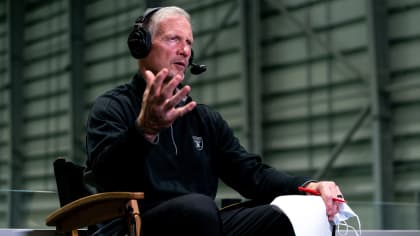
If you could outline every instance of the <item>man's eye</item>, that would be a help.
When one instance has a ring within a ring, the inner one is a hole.
[[[178,40],[178,38],[176,37],[173,37],[169,38],[169,41],[173,41],[174,42]]]

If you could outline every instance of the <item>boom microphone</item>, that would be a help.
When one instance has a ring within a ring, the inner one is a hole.
[[[190,71],[192,74],[197,75],[202,73],[206,71],[207,70],[207,66],[202,64],[198,64],[192,63],[189,65],[191,66]]]

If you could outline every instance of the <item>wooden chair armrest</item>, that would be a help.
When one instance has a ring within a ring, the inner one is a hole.
[[[51,213],[46,220],[46,225],[51,226],[56,226],[57,231],[62,232],[68,232],[74,229],[82,228],[87,226],[96,224],[108,220],[125,215],[126,213],[126,207],[129,200],[135,200],[144,199],[144,192],[106,192],[91,195],[71,202]]]

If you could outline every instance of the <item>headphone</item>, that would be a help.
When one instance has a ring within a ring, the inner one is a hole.
[[[134,58],[139,59],[143,58],[147,56],[151,49],[152,44],[151,35],[150,33],[144,26],[148,24],[152,16],[152,15],[162,8],[159,7],[154,8],[150,8],[146,9],[144,15],[137,18],[133,27],[133,28],[128,37],[127,43],[131,54]],[[207,70],[206,65],[202,65],[193,63],[193,56],[194,54],[192,49],[188,64],[191,68],[190,67],[190,72],[195,75],[201,74]]]

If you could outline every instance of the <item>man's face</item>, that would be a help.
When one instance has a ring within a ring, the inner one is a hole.
[[[158,23],[153,36],[152,37],[152,46],[149,54],[141,62],[142,67],[155,73],[157,73],[164,68],[169,69],[169,76],[172,77],[178,74],[183,76],[188,66],[188,61],[191,54],[191,50],[193,42],[192,30],[189,22],[184,16],[176,16],[163,19]]]

